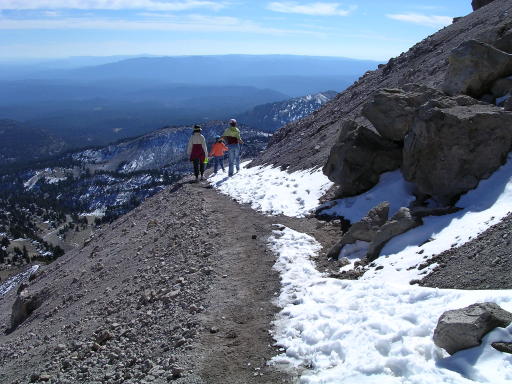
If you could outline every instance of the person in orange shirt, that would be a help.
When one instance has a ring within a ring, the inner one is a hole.
[[[213,157],[214,165],[214,174],[216,174],[220,165],[221,169],[222,167],[222,171],[225,172],[223,161],[225,152],[229,150],[220,136],[216,136],[216,141],[213,145],[211,151],[209,155],[211,157]]]

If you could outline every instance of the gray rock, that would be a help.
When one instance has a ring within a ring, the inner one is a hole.
[[[512,321],[512,313],[506,311],[494,303],[477,303],[461,309],[446,311],[440,317],[433,336],[434,343],[439,347],[445,349],[448,353],[453,354],[464,349],[474,347],[480,345],[483,336],[497,327],[507,327]]]
[[[365,257],[367,262],[375,260],[386,243],[394,237],[399,235],[421,224],[421,220],[414,218],[411,214],[408,208],[402,207],[392,218],[388,220],[388,216],[390,204],[387,202],[383,202],[371,210],[361,221],[354,223],[335,246],[328,252],[328,257],[334,258],[338,258],[344,247],[350,244],[356,244],[356,242],[365,242],[360,244],[368,244]]]
[[[501,352],[505,353],[512,354],[512,343],[510,342],[493,342],[491,345],[493,348]]]
[[[499,38],[494,41],[492,45],[498,49],[508,53],[512,53],[512,29],[509,29],[507,32],[503,33],[503,28],[498,27],[497,30],[497,36],[499,36]]]
[[[339,197],[343,197],[357,195],[371,188],[377,184],[381,173],[394,170],[400,167],[401,161],[401,146],[382,137],[368,128],[359,125],[353,121],[340,122],[336,123],[341,125],[341,132],[336,143],[332,148],[328,159],[323,169],[324,174],[328,176],[330,180],[339,185]]]
[[[512,97],[510,98],[509,98],[505,101],[504,105],[504,109],[507,111],[512,111]]]
[[[426,105],[421,108],[411,130],[404,140],[402,173],[407,180],[415,183],[420,193],[436,197],[441,202],[450,202],[461,194],[477,186],[479,180],[489,177],[505,161],[512,144],[512,114],[492,105],[458,106],[442,109],[436,106]]]
[[[494,82],[491,89],[491,93],[493,94],[494,98],[499,98],[504,96],[512,92],[512,79],[510,78],[501,78]]]
[[[378,229],[370,245],[366,256],[369,262],[375,260],[379,255],[382,249],[387,242],[393,238],[408,231],[409,230],[420,225],[421,221],[412,216],[409,208],[402,207],[391,219]]]
[[[350,264],[350,260],[346,257],[343,257],[339,258],[339,264],[342,268],[343,267]]]
[[[21,291],[17,296],[12,308],[11,319],[11,326],[10,331],[14,330],[21,324],[31,315],[33,311],[40,307],[43,302],[49,295],[48,289],[44,289],[36,293],[33,293],[27,290]]]
[[[390,203],[388,202],[383,202],[370,210],[367,215],[358,222],[353,224],[344,236],[345,244],[353,243],[357,240],[369,242],[373,241],[376,233],[387,221],[389,213]]]
[[[508,76],[512,74],[512,55],[497,49],[488,44],[474,40],[470,40],[463,43],[458,47],[453,50],[449,58],[449,64],[443,86],[443,90],[450,95],[465,94],[475,97],[479,97],[486,93],[497,79]]]
[[[362,113],[374,126],[381,136],[392,141],[403,141],[414,120],[415,111],[424,103],[433,98],[445,96],[440,91],[418,84],[407,84],[401,89],[382,89],[376,93],[371,102],[367,103],[363,108]]]
[[[484,6],[489,4],[495,0],[472,0],[471,6],[472,4],[473,11],[477,10]]]

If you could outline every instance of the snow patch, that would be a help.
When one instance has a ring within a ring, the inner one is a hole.
[[[390,203],[390,217],[396,213],[399,208],[408,206],[415,198],[412,193],[412,185],[404,180],[401,172],[399,170],[382,174],[378,184],[368,191],[357,196],[335,200],[335,205],[320,212],[324,214],[343,217],[353,223],[358,221],[363,217],[373,208],[382,202],[386,201]]]
[[[1,297],[20,284],[25,281],[33,274],[39,269],[39,265],[34,265],[26,271],[15,276],[9,279],[4,283],[0,285],[0,297]]]
[[[277,215],[281,214],[293,217],[303,217],[319,205],[319,199],[334,184],[322,173],[321,169],[300,171],[289,173],[270,166],[259,166],[247,169],[248,161],[241,164],[241,171],[229,178],[226,173],[220,172],[215,175],[210,176],[209,181],[219,191],[232,197],[241,203],[249,203],[253,209],[272,215]]]
[[[286,228],[274,231],[268,245],[278,257],[275,267],[281,274],[282,289],[277,303],[282,309],[274,323],[274,337],[284,352],[272,360],[272,364],[307,368],[301,376],[301,383],[313,384],[366,383],[406,383],[410,384],[445,383],[459,384],[479,382],[512,383],[512,356],[495,350],[489,345],[493,341],[512,341],[512,325],[506,329],[498,328],[486,336],[481,346],[459,352],[451,356],[433,344],[432,335],[438,319],[445,310],[464,307],[477,302],[494,301],[507,310],[512,311],[512,296],[509,291],[474,291],[442,290],[410,286],[403,280],[384,281],[380,280],[344,281],[325,277],[316,270],[311,259],[317,256],[320,245],[310,236]]]

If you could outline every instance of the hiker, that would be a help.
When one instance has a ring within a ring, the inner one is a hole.
[[[240,131],[237,126],[237,122],[234,118],[229,121],[229,127],[224,131],[223,135],[223,139],[226,141],[228,149],[228,160],[229,164],[228,171],[228,176],[233,176],[234,172],[235,165],[238,173],[240,170],[240,155],[241,149],[240,145],[244,143],[240,135]]]
[[[200,174],[202,181],[205,168],[205,162],[208,152],[205,139],[201,133],[202,129],[200,125],[194,125],[193,133],[189,140],[187,149],[187,153],[191,162],[193,162],[195,178],[197,183]]]
[[[215,136],[216,141],[213,145],[209,156],[214,158],[213,159],[214,169],[214,174],[216,174],[220,166],[223,172],[225,172],[223,160],[224,160],[224,155],[227,150],[228,152],[228,146],[227,148],[223,140],[220,136]]]

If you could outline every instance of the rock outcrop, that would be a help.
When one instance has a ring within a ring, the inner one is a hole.
[[[369,211],[367,215],[358,222],[354,223],[335,246],[330,250],[328,256],[334,258],[342,258],[351,253],[355,247],[357,253],[364,257],[366,262],[370,262],[378,258],[380,252],[386,243],[394,237],[407,231],[421,224],[421,221],[412,216],[409,209],[405,207],[400,208],[399,211],[388,220],[390,204],[387,202],[383,202]]]
[[[472,0],[472,7],[474,11],[479,9],[484,6],[489,4],[495,0]]]
[[[439,347],[445,349],[448,353],[453,354],[464,349],[474,347],[480,345],[482,338],[489,332],[498,327],[507,327],[512,321],[512,313],[504,310],[495,303],[477,303],[461,309],[447,311],[442,314],[439,320],[433,336],[434,343]]]
[[[289,171],[308,169],[326,163],[341,126],[335,122],[342,120],[356,120],[364,125],[365,119],[361,120],[361,108],[380,89],[392,89],[401,88],[410,83],[417,83],[441,90],[448,67],[448,58],[453,50],[462,43],[471,39],[487,43],[503,51],[512,53],[512,18],[512,0],[500,0],[492,3],[464,17],[456,23],[450,25],[411,47],[408,51],[360,77],[359,80],[339,94],[335,99],[310,116],[287,125],[274,134],[267,149],[257,157],[251,165],[273,164],[277,166],[285,167]]]
[[[408,84],[400,89],[383,89],[378,91],[370,102],[363,107],[362,113],[373,125],[382,137],[394,141],[403,141],[413,123],[416,110],[430,99],[443,96],[443,92],[418,84]]]
[[[493,342],[491,345],[493,348],[501,352],[505,353],[512,354],[512,343],[510,342]]]
[[[413,182],[421,193],[433,196],[442,201],[449,202],[468,190],[475,188],[480,180],[489,177],[497,168],[503,164],[512,145],[512,114],[492,105],[451,106],[444,102],[435,101],[426,105],[419,110],[412,128],[406,137],[404,142],[402,171],[406,180]]]
[[[368,128],[360,125],[353,121],[336,123],[342,124],[340,136],[332,149],[328,160],[323,169],[324,174],[332,181],[340,186],[339,193],[340,197],[357,195],[369,189],[377,183],[381,173],[394,170],[400,167],[402,154],[401,146],[384,138]]]
[[[40,291],[35,293],[31,292],[27,289],[23,289],[17,296],[12,308],[11,318],[11,322],[9,331],[13,331],[29,317],[36,309],[40,307],[43,302],[49,295],[48,289],[44,289]]]
[[[333,148],[323,172],[340,187],[339,197],[356,195],[368,190],[378,182],[380,174],[400,167],[406,180],[415,184],[418,195],[435,197],[440,203],[451,204],[461,194],[476,187],[479,181],[488,177],[504,162],[512,146],[512,114],[494,106],[465,95],[449,96],[435,89],[416,84],[408,84],[402,89],[384,89],[377,92],[374,97],[363,109],[363,113],[375,127],[379,134],[354,122],[344,123],[337,143]],[[496,93],[508,92],[511,79],[501,78],[493,87]]]
[[[512,74],[512,55],[498,49],[488,44],[474,40],[468,40],[452,51],[449,57],[449,64],[445,79],[443,86],[443,90],[450,95],[465,94],[478,98],[486,93],[497,79],[508,76]]]

